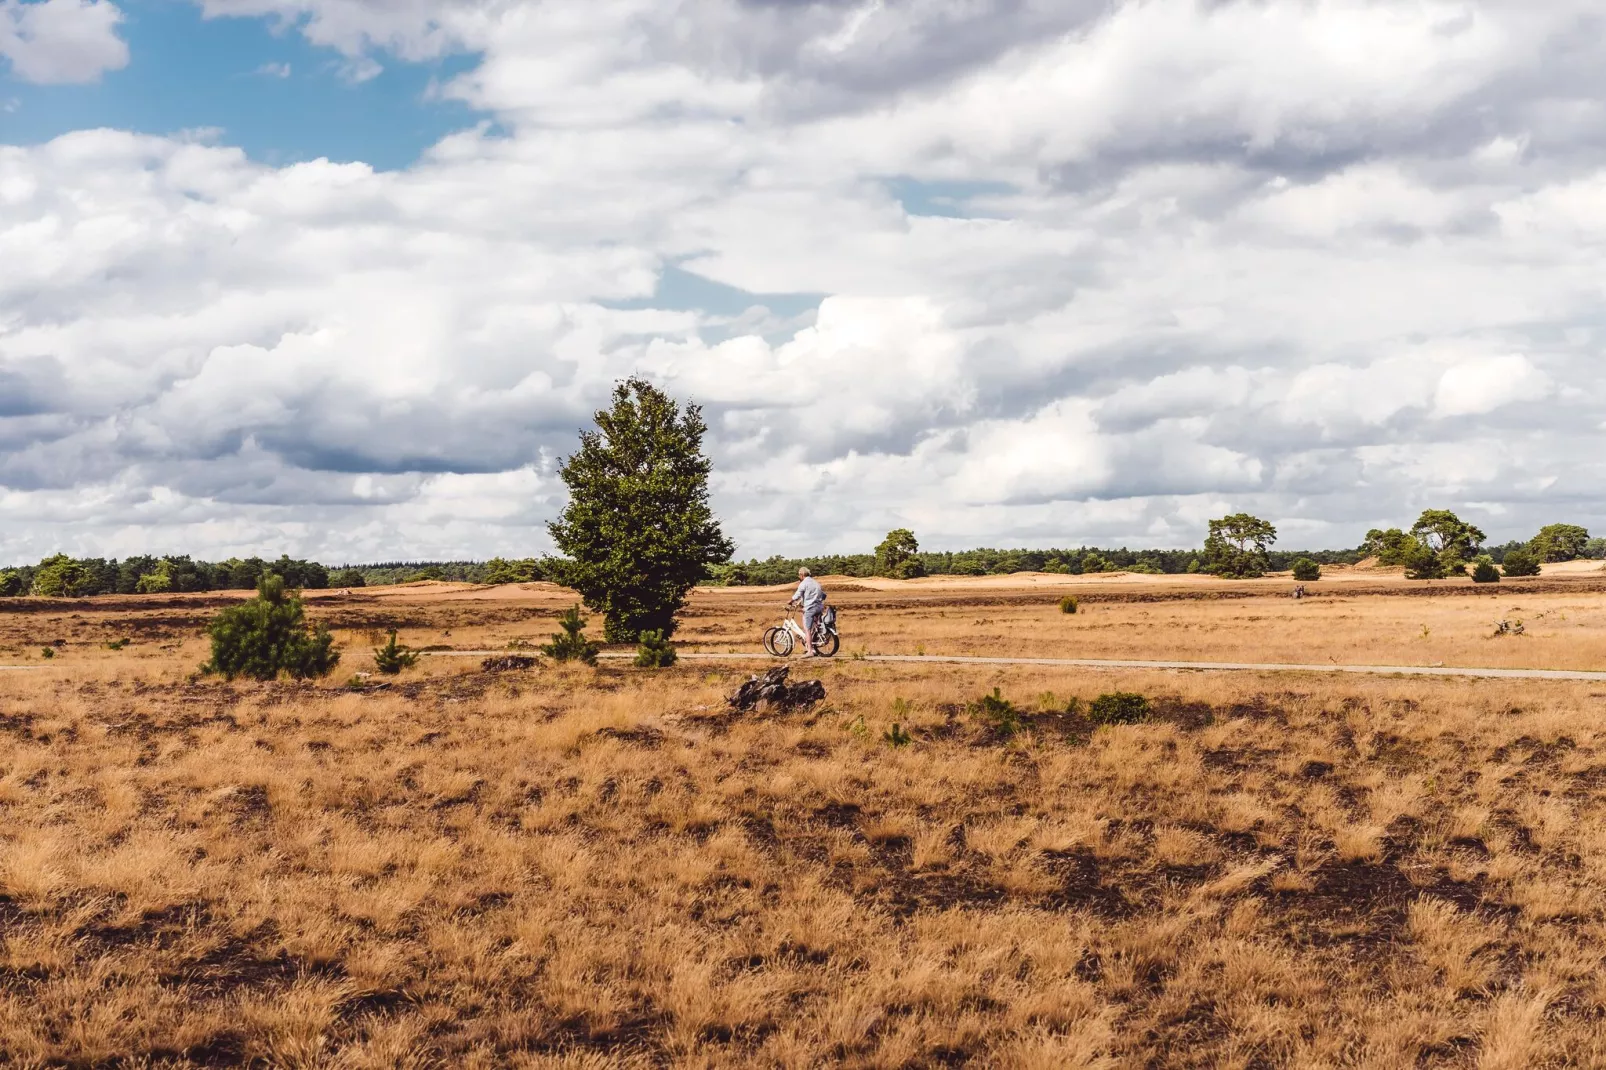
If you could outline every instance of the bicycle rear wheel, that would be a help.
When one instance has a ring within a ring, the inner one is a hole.
[[[793,638],[789,631],[783,626],[769,628],[764,634],[763,644],[766,651],[773,656],[783,658],[787,657],[792,653],[793,645]]]
[[[818,656],[827,657],[833,657],[839,651],[840,641],[838,634],[833,631],[823,630],[815,636],[815,651]]]

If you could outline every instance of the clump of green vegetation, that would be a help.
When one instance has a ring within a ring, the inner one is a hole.
[[[1099,725],[1123,725],[1140,723],[1148,719],[1151,712],[1151,704],[1145,696],[1136,693],[1115,692],[1102,694],[1093,700],[1089,707],[1089,721]]]
[[[115,640],[109,641],[105,644],[106,649],[114,651],[118,651],[123,649],[129,645],[131,641],[129,638],[126,637]]]
[[[1269,568],[1268,550],[1277,537],[1276,528],[1268,522],[1244,512],[1209,521],[1209,533],[1204,547],[1206,570],[1216,575],[1233,578],[1251,578],[1263,576]]]
[[[1514,577],[1537,576],[1541,574],[1541,563],[1537,555],[1526,549],[1514,549],[1507,552],[1502,562],[1502,570],[1505,576]]]
[[[595,413],[596,429],[581,433],[579,450],[565,460],[559,472],[571,495],[560,519],[548,525],[557,548],[572,560],[557,579],[580,593],[585,604],[604,615],[604,635],[610,643],[636,642],[646,629],[672,635],[678,623],[675,616],[688,593],[711,569],[728,561],[734,545],[723,533],[708,503],[711,462],[701,450],[707,428],[698,405],[680,406],[665,393],[641,378],[633,377],[616,384],[611,408]]]
[[[995,687],[991,695],[984,695],[970,704],[969,709],[971,716],[985,725],[998,736],[1005,739],[1011,738],[1022,730],[1025,726],[1018,710],[1012,702],[1002,697],[1000,688]]]
[[[551,642],[541,647],[542,652],[557,662],[576,660],[588,665],[595,665],[599,647],[585,636],[584,630],[588,620],[581,614],[579,605],[575,605],[559,617],[560,632],[553,633]]]
[[[1073,596],[1066,596],[1059,601],[1059,608],[1062,614],[1072,615],[1078,612],[1079,604],[1077,599]]]
[[[1501,578],[1500,573],[1492,560],[1487,556],[1480,556],[1474,564],[1471,574],[1474,583],[1498,583]]]
[[[375,664],[379,672],[388,675],[395,675],[416,664],[419,656],[418,652],[398,643],[397,630],[393,628],[389,630],[387,643],[374,649]]]
[[[634,665],[643,668],[667,668],[676,664],[678,656],[668,637],[660,630],[644,630],[641,634]]]
[[[899,723],[894,722],[889,729],[883,735],[883,741],[893,748],[899,748],[909,745],[912,741],[912,736],[902,728]]]
[[[56,652],[54,648],[48,646],[41,648],[41,656],[46,659],[52,659],[56,656]]]
[[[1309,558],[1300,558],[1293,562],[1291,567],[1293,579],[1300,582],[1313,582],[1321,579],[1321,566],[1315,561]]]
[[[283,578],[271,572],[261,577],[256,598],[220,611],[208,628],[212,644],[212,657],[202,668],[202,673],[218,673],[229,679],[241,676],[272,681],[282,673],[297,679],[324,676],[336,666],[341,655],[333,649],[333,638],[327,626],[320,623],[314,632],[308,629],[299,592],[286,590]]]

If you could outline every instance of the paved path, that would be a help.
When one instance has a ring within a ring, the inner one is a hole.
[[[1289,672],[1489,678],[1565,680],[1606,682],[1606,671],[1423,666],[1206,662],[921,655],[871,655],[860,658],[838,657],[837,661],[859,661],[883,663],[914,663],[1008,665],[1118,669],[1164,669],[1168,670]],[[778,661],[764,653],[683,653],[679,655],[682,660],[720,661]],[[431,651],[426,653],[438,656],[486,656],[516,653],[504,650],[480,650],[476,651]],[[601,653],[600,658],[616,660],[634,658],[632,653]]]

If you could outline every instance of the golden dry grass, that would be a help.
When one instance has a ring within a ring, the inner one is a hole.
[[[668,672],[551,668],[487,675],[472,661],[436,659],[385,690],[187,680],[202,656],[192,599],[0,616],[0,640],[18,652],[59,636],[69,643],[42,671],[0,675],[0,1064],[101,1066],[494,1067],[506,1066],[1549,1067],[1606,1065],[1606,1027],[1603,695],[1584,684],[1094,672],[838,661],[819,667],[830,706],[801,714],[727,715],[720,701],[740,677],[689,663]],[[417,597],[319,603],[352,641],[399,618],[412,642],[485,643],[541,632],[563,596],[539,590],[517,599]],[[1061,709],[1118,686],[1157,700],[1150,724],[1095,729]],[[1005,741],[970,716],[963,703],[995,686],[1024,709],[1029,730]],[[1245,602],[1099,604],[1094,611],[1192,614],[1228,637]],[[930,612],[880,595],[858,615],[887,635]],[[738,601],[690,618],[692,628],[739,630],[748,611]],[[972,611],[1049,624],[1051,606],[1026,602]],[[1343,611],[1389,619],[1391,595]],[[915,736],[906,748],[881,741],[894,719]],[[96,645],[125,632],[136,641],[118,652]]]

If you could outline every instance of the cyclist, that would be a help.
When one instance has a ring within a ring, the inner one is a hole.
[[[799,583],[797,588],[788,604],[789,607],[801,605],[803,612],[803,628],[805,635],[805,658],[816,656],[815,645],[815,631],[824,612],[826,595],[820,583],[814,579],[806,566],[798,569]]]

